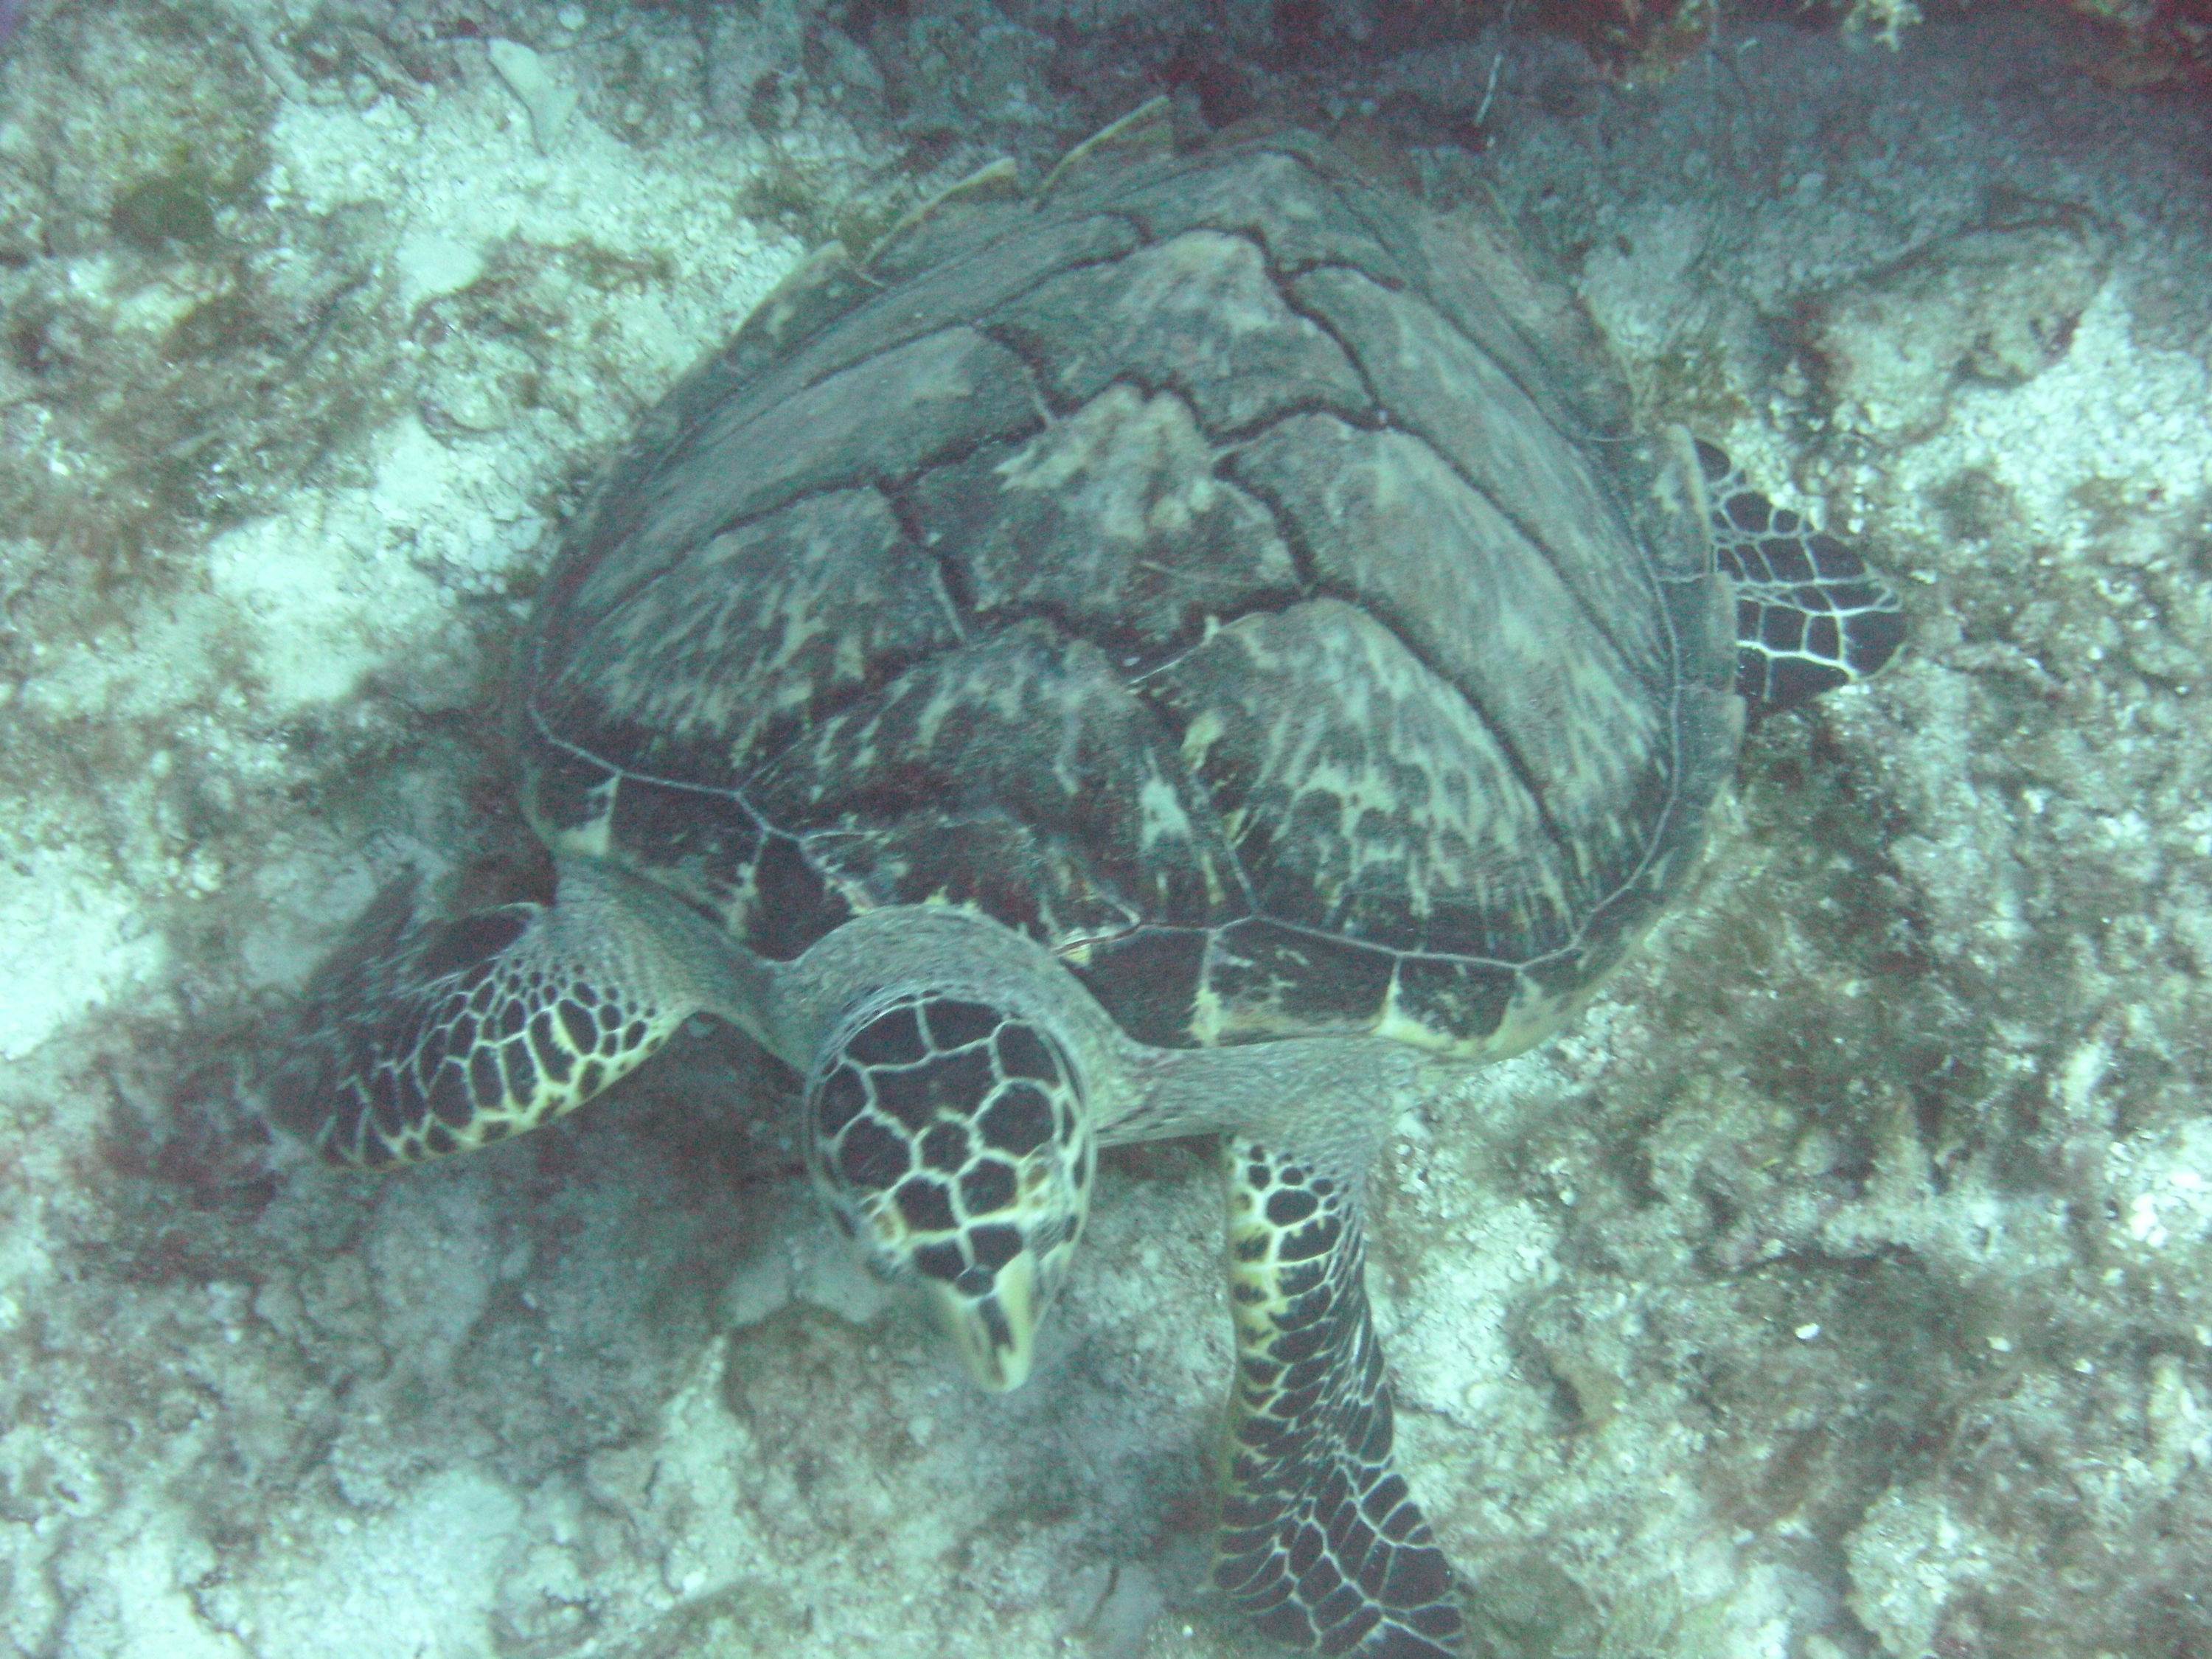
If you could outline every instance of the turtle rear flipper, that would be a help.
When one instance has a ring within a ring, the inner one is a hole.
[[[563,860],[556,903],[513,903],[441,921],[417,922],[412,875],[386,885],[307,988],[295,1037],[270,1080],[270,1109],[276,1121],[307,1137],[331,1162],[372,1170],[425,1160],[504,1139],[586,1103],[655,1052],[689,1016],[705,1010],[738,1018],[759,1000],[745,987],[746,968],[730,941],[662,890],[590,860]]]
[[[1738,653],[1737,689],[1754,718],[1787,709],[1831,690],[1869,678],[1888,662],[1904,641],[1905,623],[1899,593],[1849,545],[1819,531],[1798,512],[1774,507],[1715,445],[1702,441],[1696,445],[1711,507],[1715,548],[1719,564],[1736,585]]]
[[[1229,1258],[1238,1363],[1215,1581],[1266,1633],[1304,1649],[1366,1659],[1452,1659],[1464,1626],[1451,1570],[1393,1462],[1394,1409],[1364,1285],[1356,1177],[1301,1158],[1279,1143],[1229,1135],[1222,1151],[1230,1204]]]

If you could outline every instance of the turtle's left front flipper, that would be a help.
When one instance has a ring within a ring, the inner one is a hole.
[[[1364,1289],[1357,1175],[1304,1158],[1286,1145],[1230,1134],[1223,1149],[1230,1211],[1229,1261],[1238,1360],[1216,1582],[1267,1634],[1315,1652],[1368,1659],[1451,1659],[1464,1625],[1450,1569],[1392,1462],[1393,1406]]]
[[[690,1014],[710,1011],[754,1026],[765,979],[728,939],[665,890],[591,860],[563,860],[556,902],[507,904],[444,921],[416,922],[412,878],[383,890],[307,988],[297,1035],[270,1080],[271,1117],[309,1139],[329,1161],[373,1170],[463,1152],[510,1136],[586,1103],[655,1052]]]

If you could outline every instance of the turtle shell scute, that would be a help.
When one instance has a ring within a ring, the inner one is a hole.
[[[981,911],[1058,951],[1133,1036],[1163,1046],[1373,1030],[1462,1054],[1494,1054],[1534,1040],[1588,989],[1682,879],[1734,754],[1732,612],[1703,544],[1687,446],[1626,441],[1626,395],[1585,318],[1482,201],[1437,213],[1293,132],[1177,154],[1097,159],[1026,201],[995,174],[914,217],[860,264],[817,258],[647,422],[563,550],[524,661],[521,706],[532,819],[553,846],[612,857],[704,904],[756,951],[788,959],[851,915],[889,905],[951,904]]]

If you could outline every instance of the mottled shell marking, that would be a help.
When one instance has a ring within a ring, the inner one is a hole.
[[[910,219],[854,282],[824,261],[672,400],[617,473],[556,575],[530,668],[531,811],[553,845],[604,852],[715,908],[757,951],[789,957],[852,912],[901,902],[973,906],[1059,950],[1133,1036],[1169,1045],[1363,1030],[1471,1054],[1531,1042],[1612,962],[1686,866],[1735,744],[1724,587],[1693,555],[1696,480],[1619,438],[1620,398],[1585,327],[1478,210],[1443,221],[1356,179],[1322,146],[1292,138],[1080,173],[1035,204],[981,188]]]

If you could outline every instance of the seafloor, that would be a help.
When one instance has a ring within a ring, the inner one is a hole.
[[[1182,1144],[1115,1156],[1036,1379],[1003,1400],[973,1392],[916,1310],[852,1267],[804,1189],[784,1076],[726,1031],[701,1030],[597,1109],[495,1152],[380,1181],[330,1174],[259,1126],[256,1082],[303,975],[386,875],[482,887],[520,845],[502,776],[500,665],[561,523],[612,443],[814,241],[869,229],[996,152],[1029,167],[1164,86],[1195,122],[1289,112],[1401,148],[1441,201],[1486,184],[1575,282],[1656,417],[1685,420],[1871,548],[1907,592],[1911,649],[1882,680],[1757,731],[1696,891],[1592,1012],[1547,1049],[1486,1072],[1397,1126],[1378,1177],[1371,1278],[1401,1400],[1403,1455],[1496,1655],[1717,1659],[2182,1659],[2212,1638],[2212,110],[2200,94],[2115,70],[2111,40],[2051,8],[1946,10],[1885,47],[1767,9],[1641,88],[1481,6],[991,0],[618,6],[607,0],[36,0],[0,18],[0,1641],[40,1659],[1238,1655],[1256,1644],[1197,1587],[1228,1352],[1210,1158]]]

